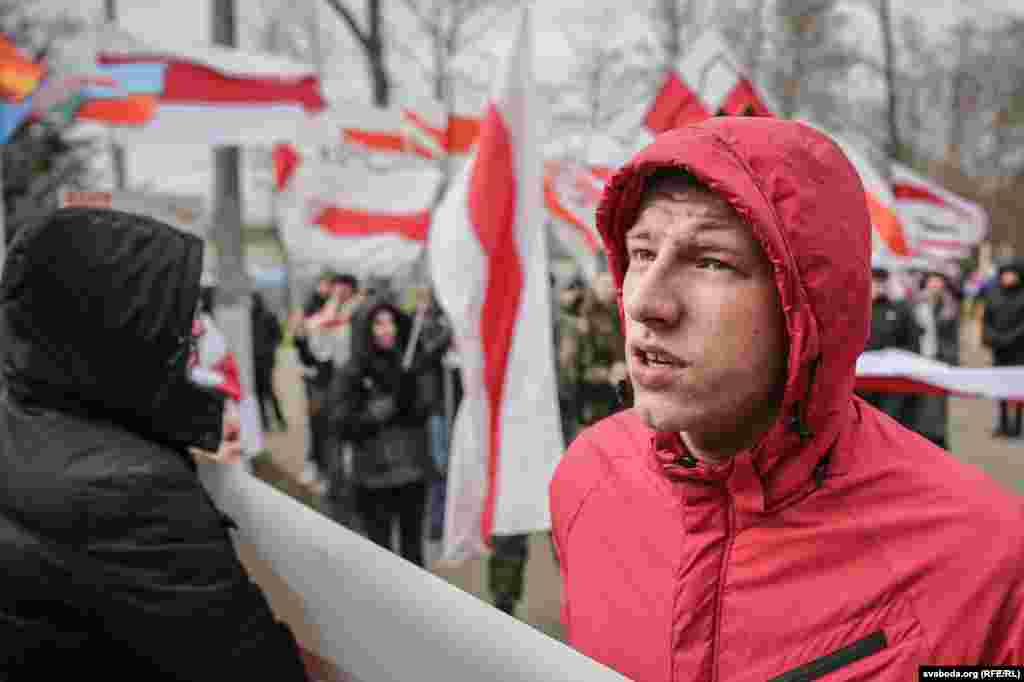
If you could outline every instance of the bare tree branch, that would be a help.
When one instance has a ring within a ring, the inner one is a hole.
[[[441,29],[438,23],[430,19],[423,11],[418,0],[401,0],[401,4],[412,14],[419,23],[421,28],[427,35],[434,36],[438,35]]]
[[[325,0],[338,16],[342,18],[358,41],[360,42],[364,49],[368,51],[372,49],[371,37],[369,32],[364,33],[360,28],[355,18],[347,7],[341,4],[340,0]]]

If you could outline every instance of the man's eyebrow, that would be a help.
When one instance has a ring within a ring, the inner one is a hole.
[[[649,240],[651,236],[649,229],[643,229],[637,230],[632,228],[625,233],[625,240]]]
[[[709,216],[695,226],[690,235],[691,238],[696,238],[708,233],[739,233],[750,230],[746,224],[736,224],[729,216]],[[625,233],[625,240],[650,240],[652,237],[650,228],[634,228]]]

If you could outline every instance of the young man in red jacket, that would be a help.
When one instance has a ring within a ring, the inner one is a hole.
[[[850,162],[826,136],[795,122],[761,118],[717,118],[663,134],[616,174],[606,191],[597,217],[620,293],[634,406],[593,426],[578,437],[560,464],[550,489],[553,532],[563,576],[565,623],[569,640],[579,650],[636,680],[810,680],[834,673],[835,679],[886,681],[916,679],[921,664],[1024,663],[1024,502],[853,395],[855,363],[867,340],[870,315],[870,221],[862,185]]]

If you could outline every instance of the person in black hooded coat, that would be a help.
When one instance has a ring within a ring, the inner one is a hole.
[[[1024,366],[1024,262],[1018,260],[1002,265],[999,269],[997,282],[989,291],[983,317],[983,343],[992,350],[994,366]],[[993,435],[1001,436],[1022,437],[1022,406],[1018,403],[1011,404],[1006,401],[999,401],[999,420]]]
[[[427,486],[436,474],[430,457],[426,426],[427,410],[420,397],[418,376],[423,370],[425,358],[419,353],[408,370],[402,368],[403,355],[409,342],[411,323],[409,317],[392,303],[379,301],[366,308],[353,330],[353,353],[347,366],[335,374],[330,391],[330,430],[340,439],[352,443],[354,452],[352,472],[357,510],[369,539],[384,547],[391,549],[392,523],[398,522],[402,557],[423,566],[423,531]]]
[[[188,382],[187,369],[195,342],[191,331],[199,297],[203,242],[149,218],[102,209],[62,209],[19,230],[7,256],[0,285],[0,324],[3,384],[0,403],[0,680],[55,680],[73,673],[142,680],[250,679],[306,680],[297,644],[287,628],[276,621],[262,592],[251,582],[235,552],[228,530],[231,521],[217,510],[200,483],[190,447],[217,452],[222,439],[223,398]]]

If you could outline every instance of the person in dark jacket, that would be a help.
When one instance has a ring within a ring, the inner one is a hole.
[[[921,356],[955,366],[959,364],[959,347],[961,302],[958,290],[947,276],[940,272],[929,272],[924,275],[924,285],[913,301],[913,311],[916,323],[921,331],[919,342]],[[944,395],[917,395],[914,419],[914,430],[944,449],[948,449],[948,397]]]
[[[866,347],[868,351],[880,350],[889,348],[906,350],[915,353],[919,352],[919,343],[920,329],[916,324],[912,310],[906,303],[893,299],[888,290],[890,274],[885,268],[873,268],[871,280],[872,284],[871,293],[872,301],[870,334]],[[904,425],[913,428],[917,404],[917,396],[910,394],[864,392],[863,398]]]
[[[426,426],[426,413],[420,400],[417,376],[418,366],[403,367],[403,355],[409,341],[411,323],[407,315],[390,303],[378,302],[366,311],[363,324],[353,329],[353,353],[348,364],[335,374],[330,391],[330,428],[339,438],[353,444],[353,481],[355,488],[356,508],[368,537],[379,545],[391,549],[392,524],[398,522],[401,556],[423,566],[423,526],[428,482],[435,472],[430,457]]]
[[[287,422],[273,384],[273,375],[276,364],[277,351],[283,339],[283,334],[279,320],[267,307],[261,295],[257,292],[253,292],[251,298],[251,319],[256,396],[258,401],[261,420],[264,430],[269,430],[272,415],[281,431],[287,430]],[[273,415],[267,414],[271,409]]]
[[[1024,366],[1024,281],[1024,263],[1016,261],[1000,266],[997,284],[989,289],[983,317],[983,343],[992,350],[994,366]],[[999,401],[999,421],[994,432],[994,436],[1008,436],[1016,438],[1022,436],[1022,406],[1018,403],[1012,405],[1005,401]]]
[[[318,279],[316,289],[310,293],[301,311],[292,317],[290,327],[296,350],[303,372],[303,382],[307,400],[308,440],[309,444],[305,467],[302,476],[304,483],[311,484],[323,475],[328,469],[326,440],[327,436],[322,415],[322,395],[330,380],[332,367],[330,361],[320,361],[311,349],[306,327],[307,321],[321,311],[330,298],[337,275],[332,272],[326,272]]]
[[[450,322],[435,298],[433,290],[428,287],[421,290],[418,315],[422,316],[422,325],[418,343],[418,363],[419,399],[427,416],[427,425],[430,438],[430,453],[438,475],[430,485],[429,496],[429,536],[432,541],[440,541],[443,536],[450,435],[450,426],[446,412],[446,368],[443,361],[452,344],[453,334]]]
[[[187,381],[187,367],[196,342],[191,332],[199,301],[202,241],[149,218],[103,209],[63,208],[20,229],[6,257],[0,289],[3,388],[0,403],[0,680],[56,680],[72,672],[139,680],[267,679],[306,680],[297,644],[240,563],[228,532],[231,521],[216,509],[200,482],[190,448],[215,452],[222,446],[223,398]]]

